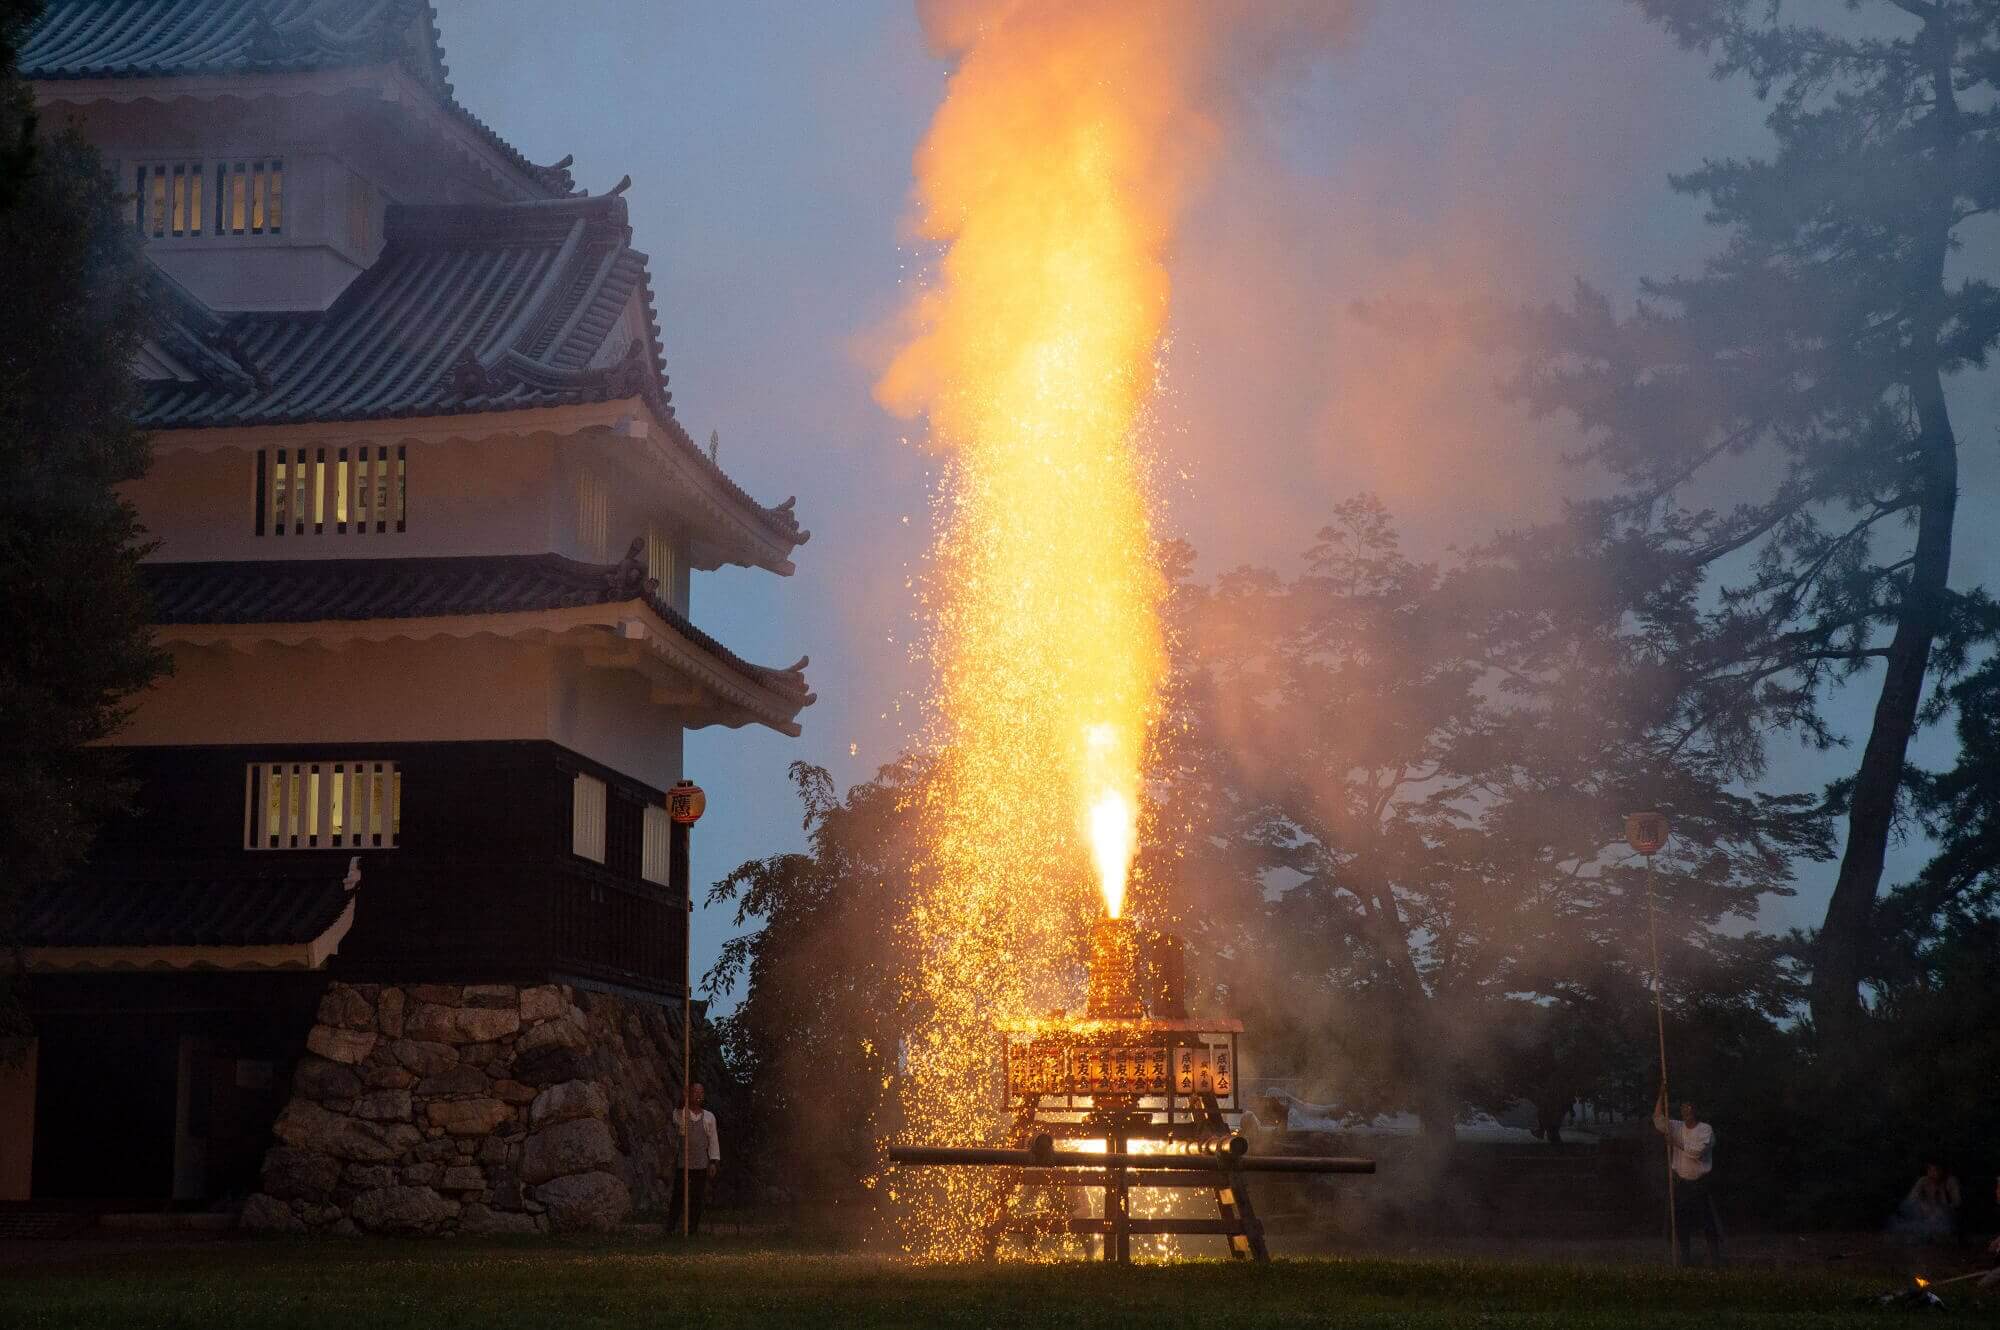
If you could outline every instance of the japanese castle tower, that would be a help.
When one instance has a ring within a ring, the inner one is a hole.
[[[787,502],[766,507],[733,483],[676,419],[645,255],[635,249],[622,189],[580,191],[564,163],[536,166],[455,100],[428,0],[51,0],[20,54],[48,127],[75,122],[123,182],[156,279],[162,321],[139,366],[156,461],[128,493],[158,545],[145,567],[158,634],[174,663],[117,738],[139,783],[137,815],[109,829],[87,870],[29,897],[22,920],[38,1045],[26,1065],[0,1070],[0,1197],[243,1205],[246,1224],[297,1231],[521,1231],[602,1226],[664,1197],[669,1107],[678,1093],[686,899],[671,893],[665,792],[680,776],[686,728],[756,724],[794,735],[810,694],[802,670],[750,664],[690,622],[691,577],[728,564],[788,575],[806,537]]]

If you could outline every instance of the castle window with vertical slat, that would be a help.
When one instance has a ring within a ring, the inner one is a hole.
[[[215,232],[222,235],[281,234],[284,204],[284,166],[280,158],[221,161],[216,168]]]
[[[594,472],[586,470],[578,474],[577,494],[578,510],[578,543],[585,559],[601,563],[609,558],[609,520],[610,498],[607,484]]]
[[[578,856],[602,864],[605,860],[606,830],[606,787],[603,780],[578,772],[573,779],[572,800],[572,852]]]
[[[254,464],[253,530],[257,536],[345,536],[405,532],[408,518],[408,462],[406,445],[356,445],[350,446],[260,449]]]
[[[135,202],[135,220],[141,235],[157,238],[203,235],[204,226],[205,193],[203,163],[196,161],[140,163],[134,167]]]
[[[255,850],[395,848],[400,837],[400,771],[393,761],[351,759],[251,763],[246,770],[245,848]]]
[[[675,595],[676,553],[669,534],[657,524],[649,524],[646,531],[646,548],[649,577],[658,582],[657,594],[663,600],[671,604]]]
[[[644,809],[642,825],[642,855],[641,874],[644,879],[662,885],[668,885],[670,868],[670,819],[666,809],[659,804],[649,804]]]

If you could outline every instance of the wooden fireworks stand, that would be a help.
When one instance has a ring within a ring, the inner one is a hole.
[[[1002,1181],[984,1226],[984,1250],[990,1259],[1010,1234],[1029,1240],[1065,1233],[1100,1238],[1103,1260],[1129,1264],[1133,1235],[1221,1235],[1233,1260],[1269,1260],[1268,1246],[1245,1181],[1250,1172],[1374,1173],[1372,1159],[1250,1155],[1246,1139],[1232,1131],[1224,1114],[1234,1109],[1240,1021],[1187,1018],[1183,996],[1181,940],[1151,933],[1142,963],[1137,932],[1128,920],[1104,919],[1092,933],[1088,1014],[999,1022],[1009,1118],[1008,1144],[1000,1147],[891,1147],[890,1158],[898,1164],[999,1168]],[[1215,1216],[1133,1214],[1132,1192],[1144,1189],[1210,1192]],[[1065,1200],[1074,1188],[1101,1188],[1101,1214],[1070,1215]],[[1020,1209],[1016,1203],[1038,1190],[1044,1204]]]

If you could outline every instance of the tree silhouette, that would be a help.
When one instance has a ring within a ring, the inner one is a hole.
[[[0,323],[0,624],[0,892],[0,947],[10,941],[17,892],[67,870],[87,853],[95,828],[125,797],[113,752],[90,745],[112,734],[123,718],[125,701],[165,666],[153,643],[137,574],[143,535],[133,510],[114,487],[143,473],[150,455],[146,438],[130,423],[136,397],[131,365],[150,326],[147,277],[127,208],[98,154],[72,131],[34,139],[31,162],[0,154],[0,173],[13,176],[0,191],[0,291],[6,291],[11,316]],[[10,65],[0,71],[0,144],[17,144],[33,105]],[[0,45],[11,51],[19,30],[0,9]],[[0,990],[0,1019],[12,1007]]]
[[[1848,826],[1844,854],[1814,954],[1811,999],[1817,1028],[1836,1041],[1856,1017],[1887,843],[1905,796],[1905,752],[1918,725],[1943,709],[1926,684],[1962,672],[1975,643],[1996,628],[1992,602],[1949,586],[1960,448],[1945,393],[1952,377],[1983,366],[2000,330],[2000,290],[1953,265],[1967,223],[2000,205],[2000,7],[1971,0],[1856,0],[1857,21],[1838,30],[1789,24],[1768,0],[1636,0],[1683,45],[1715,54],[1717,76],[1745,76],[1768,99],[1776,150],[1769,160],[1711,161],[1672,184],[1705,201],[1727,244],[1697,277],[1645,283],[1637,312],[1622,319],[1591,289],[1529,321],[1530,357],[1513,390],[1539,410],[1571,413],[1588,431],[1582,459],[1611,473],[1622,492],[1574,512],[1604,558],[1629,577],[1633,605],[1655,590],[1701,582],[1707,598],[1691,602],[1678,660],[1692,699],[1683,724],[1718,736],[1747,774],[1760,766],[1765,733],[1782,726],[1825,748],[1842,741],[1821,710],[1827,694],[1842,682],[1880,679],[1867,739],[1852,778],[1834,789]]]

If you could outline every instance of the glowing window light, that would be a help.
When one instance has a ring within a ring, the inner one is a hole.
[[[409,466],[407,445],[351,448],[263,449],[254,456],[254,533],[263,536],[406,532],[408,523]]]
[[[393,760],[342,760],[255,762],[246,767],[245,849],[258,850],[396,848],[400,839],[401,770]]]

